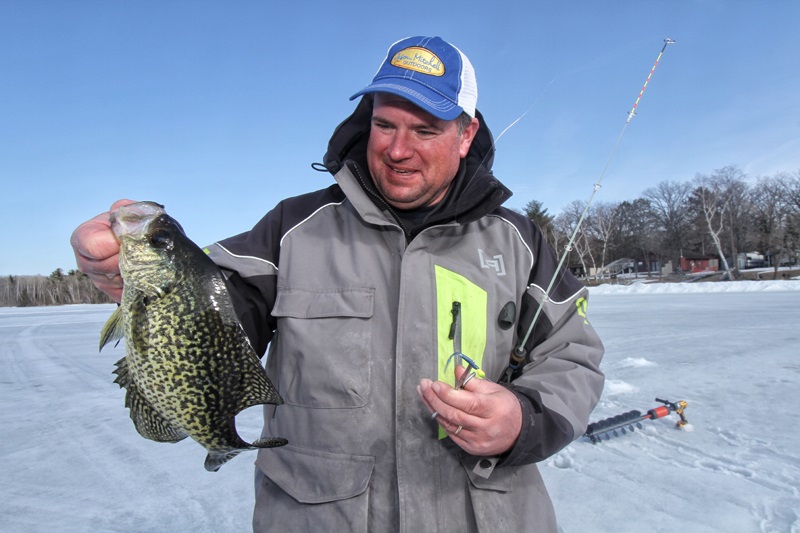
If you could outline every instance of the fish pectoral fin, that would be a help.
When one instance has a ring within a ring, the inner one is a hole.
[[[170,424],[146,399],[130,376],[127,365],[126,358],[122,358],[117,364],[117,368],[114,372],[118,376],[115,380],[121,387],[126,389],[125,406],[129,408],[131,418],[138,433],[145,438],[159,442],[178,442],[187,437],[186,433]]]
[[[124,322],[121,307],[117,307],[117,308],[108,319],[101,332],[99,350],[102,350],[103,347],[110,342],[124,338]]]
[[[271,437],[263,437],[258,439],[251,444],[253,447],[260,448],[268,448],[284,446],[288,443],[287,439],[283,438]]]

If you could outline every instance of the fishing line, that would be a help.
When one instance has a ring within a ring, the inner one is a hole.
[[[489,156],[492,155],[498,142],[507,132],[524,118],[539,102],[550,87],[560,76],[558,75],[553,77],[547,85],[541,91],[539,95],[521,115],[512,121],[509,125],[505,127],[497,137],[492,139],[492,143],[490,148],[481,160],[473,175],[468,179],[467,183],[472,181],[486,161]],[[489,127],[484,124],[484,126]]]
[[[552,77],[539,94],[524,112],[515,119],[507,126],[506,126],[496,138],[493,138],[490,148],[483,157],[474,173],[467,179],[467,184],[475,178],[481,167],[493,153],[499,140],[513,127],[523,119],[530,112],[534,109],[550,88],[556,81],[562,78],[574,75],[583,71],[597,68],[593,65],[598,62],[596,60],[588,65],[581,66],[559,73]]]
[[[507,126],[501,132],[493,141],[490,149],[481,161],[479,166],[482,166],[493,150],[495,149],[498,142],[506,133],[526,116],[539,102],[544,96],[553,84],[558,80],[565,77],[571,76],[584,71],[597,68],[598,58],[591,62],[591,63],[558,73],[550,79],[550,80],[540,92],[536,98],[524,112]],[[477,173],[477,171],[467,181],[471,181]],[[637,103],[641,96],[641,92]],[[599,63],[606,62],[605,60]]]
[[[564,252],[561,257],[555,272],[543,294],[542,300],[533,317],[525,335],[511,354],[512,361],[505,375],[510,376],[511,371],[523,360],[526,355],[525,347],[544,306],[549,300],[549,295],[558,278],[564,263],[570,252],[582,224],[611,162],[615,155],[629,123],[636,114],[636,110],[651,78],[667,46],[676,42],[669,38],[665,38],[663,46],[655,61],[633,106],[630,111],[605,164],[600,175],[572,233]]]

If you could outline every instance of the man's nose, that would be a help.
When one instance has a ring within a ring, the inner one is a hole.
[[[388,152],[391,158],[396,161],[408,159],[413,155],[414,151],[413,140],[410,132],[397,131],[393,137],[390,145],[388,148]]]

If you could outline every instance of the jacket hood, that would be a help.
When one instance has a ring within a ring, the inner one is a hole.
[[[433,211],[425,221],[425,225],[452,220],[464,223],[474,220],[494,210],[509,198],[512,193],[493,176],[491,169],[495,153],[493,137],[480,112],[476,110],[476,117],[480,122],[480,127],[466,157],[462,160],[458,174],[454,180],[445,198]],[[346,165],[354,164],[363,170],[362,174],[367,175],[366,152],[371,123],[373,100],[371,95],[366,95],[361,100],[352,114],[343,121],[335,130],[328,144],[328,149],[323,159],[323,163],[328,171],[335,175]],[[371,181],[362,185],[377,202],[380,197]],[[379,207],[384,208],[390,207],[385,204]]]

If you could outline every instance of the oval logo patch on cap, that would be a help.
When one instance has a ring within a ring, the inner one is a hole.
[[[391,64],[397,67],[435,76],[442,76],[446,72],[443,64],[439,57],[427,49],[419,47],[408,47],[396,53],[391,60]]]

